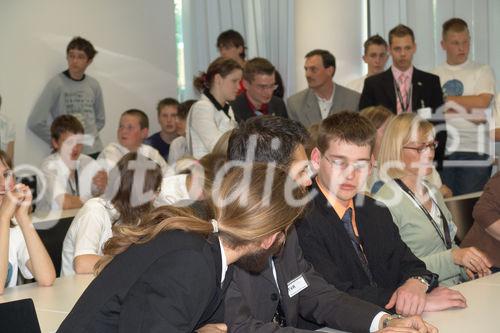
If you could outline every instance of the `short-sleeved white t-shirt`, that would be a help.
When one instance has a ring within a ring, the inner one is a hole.
[[[10,287],[17,285],[18,269],[24,278],[29,279],[33,278],[32,274],[26,265],[29,259],[30,259],[27,247],[20,227],[16,225],[16,226],[9,229],[10,233],[9,238],[9,258],[8,260],[12,268],[12,273],[10,277],[9,281],[6,281],[6,286]]]
[[[446,63],[434,69],[434,74],[438,75],[444,92],[448,95],[453,96],[466,96],[484,94],[495,94],[495,80],[493,72],[490,66],[476,63],[469,60],[464,63],[459,65],[450,65]],[[488,147],[484,144],[488,143],[489,127],[483,125],[479,125],[460,117],[447,120],[448,133],[447,148],[447,152],[451,154],[450,147],[456,148],[454,151],[465,152],[488,152]],[[454,135],[450,135],[451,128],[456,129],[458,136]],[[492,102],[491,106],[495,105]]]
[[[92,198],[86,202],[76,215],[67,233],[63,243],[62,258],[61,276],[74,275],[73,261],[75,257],[89,254],[98,255],[102,255],[102,248],[105,242],[112,237],[112,228],[113,222],[118,220],[119,216],[118,212],[110,202],[101,198]]]

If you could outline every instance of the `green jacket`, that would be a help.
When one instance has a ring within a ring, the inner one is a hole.
[[[375,195],[376,199],[384,203],[389,209],[398,228],[402,239],[419,259],[425,262],[427,269],[435,273],[439,274],[439,281],[441,285],[450,286],[458,283],[466,279],[465,271],[461,267],[453,262],[451,250],[447,250],[445,245],[426,215],[413,201],[393,180],[384,184]],[[457,228],[453,222],[451,213],[447,208],[440,192],[434,187],[428,183],[425,184],[430,190],[432,196],[445,216],[449,226],[453,249],[458,247],[454,241]],[[443,227],[441,221],[437,221],[443,235],[444,235]]]

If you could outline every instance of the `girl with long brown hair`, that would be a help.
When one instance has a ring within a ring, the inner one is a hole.
[[[210,323],[223,322],[218,311],[231,278],[231,264],[237,263],[246,269],[259,271],[268,265],[269,257],[278,252],[285,241],[287,231],[304,207],[287,205],[290,193],[286,191],[292,182],[286,172],[278,168],[270,173],[266,164],[255,164],[248,175],[243,168],[234,168],[228,171],[221,184],[213,193],[215,218],[210,221],[201,220],[187,209],[166,206],[158,208],[148,215],[139,226],[119,226],[114,237],[107,242],[104,250],[105,256],[97,266],[98,275],[82,296],[61,326],[58,332],[193,332]],[[294,194],[294,198],[305,195],[302,191]]]
[[[162,179],[162,174],[160,165],[148,158],[134,152],[123,156],[110,174],[111,181],[103,197],[93,198],[87,201],[75,217],[67,233],[63,243],[61,276],[77,274],[92,273],[95,265],[102,255],[102,246],[112,235],[112,225],[137,225],[143,216],[153,209],[153,202],[159,190]]]
[[[237,125],[234,114],[229,102],[234,100],[237,95],[239,87],[239,83],[242,77],[242,68],[235,60],[219,57],[210,64],[206,72],[201,74],[194,79],[194,85],[202,94],[200,100],[195,103],[191,108],[188,115],[187,120],[186,141],[189,154],[198,159],[212,151],[213,147],[221,136],[226,132],[233,129]]]

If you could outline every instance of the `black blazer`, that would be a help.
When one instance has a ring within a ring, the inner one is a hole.
[[[361,110],[366,107],[373,106],[382,105],[390,109],[393,113],[397,113],[396,96],[394,83],[394,79],[391,68],[383,72],[365,79],[364,87],[359,102],[359,109]],[[434,112],[438,108],[444,104],[443,95],[439,77],[433,74],[419,70],[414,67],[412,78],[412,111],[415,111],[423,106],[432,108]]]
[[[413,276],[425,276],[433,274],[426,269],[425,263],[418,259],[401,239],[397,227],[393,222],[390,211],[382,204],[368,197],[359,195],[354,198],[355,206],[355,217],[359,234],[376,286],[371,286],[368,277],[364,271],[341,220],[315,183],[311,189],[318,192],[303,217],[296,225],[300,244],[303,250],[305,258],[312,263],[315,269],[330,283],[351,295],[373,303],[382,307],[386,305],[394,291],[408,279]],[[362,204],[357,200],[364,199]]]
[[[231,278],[231,269],[226,275],[224,286],[220,287],[221,269],[221,252],[218,239],[214,237],[207,240],[196,234],[179,231],[162,232],[152,240],[146,243],[132,246],[127,250],[114,258],[102,272],[93,281],[81,296],[72,310],[63,322],[57,332],[93,332],[192,332],[208,323],[223,322],[222,302],[223,296]]]
[[[394,83],[394,77],[391,68],[383,72],[365,79],[364,87],[359,102],[359,109],[361,110],[366,107],[382,105],[386,107],[396,114],[397,113],[396,94]],[[439,77],[433,74],[419,70],[414,67],[412,78],[412,111],[414,112],[423,106],[432,108],[434,115],[438,108],[444,104],[443,94]],[[437,169],[441,170],[444,158],[447,137],[446,128],[442,125],[436,129],[437,132],[436,137],[438,144],[435,155],[435,159],[437,162]],[[436,125],[445,124],[442,114],[438,118],[430,121]]]
[[[244,92],[239,94],[235,100],[230,103],[234,113],[237,122],[239,123],[249,118],[256,116],[254,112],[250,107],[248,103]],[[286,107],[284,102],[280,97],[273,96],[268,104],[268,114],[288,118]]]
[[[374,317],[382,309],[374,305],[352,297],[338,290],[334,286],[329,284],[313,269],[311,264],[305,260],[299,246],[296,231],[292,228],[287,237],[283,251],[278,257],[274,259],[279,291],[270,266],[259,274],[252,274],[235,267],[232,281],[225,297],[225,316],[229,331],[235,333],[258,332],[262,333],[279,332],[311,332],[297,328],[304,327],[306,322],[312,322],[321,326],[327,326],[353,332],[367,332]],[[289,297],[287,283],[301,274],[310,285],[293,297]],[[277,307],[280,294],[281,301],[287,324],[287,328],[281,328],[271,321]]]

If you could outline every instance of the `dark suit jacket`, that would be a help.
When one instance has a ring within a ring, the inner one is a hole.
[[[397,113],[396,94],[394,83],[394,79],[391,68],[381,73],[366,78],[364,86],[359,103],[359,109],[361,110],[366,107],[373,106],[382,105],[390,109],[393,113]],[[439,77],[433,74],[419,70],[414,67],[412,79],[412,112],[422,107],[422,102],[425,107],[431,107],[434,111],[444,104],[442,89],[440,83]]]
[[[210,322],[223,322],[222,312],[215,313],[221,308],[223,296],[231,278],[230,270],[226,275],[224,287],[220,287],[221,269],[221,253],[218,239],[214,237],[208,241],[199,235],[178,231],[171,231],[162,233],[147,243],[132,246],[127,250],[113,259],[108,265],[93,281],[82,295],[70,313],[63,322],[57,332],[163,332],[190,332]]]
[[[376,286],[371,286],[353,247],[350,239],[340,219],[315,182],[311,189],[318,192],[304,216],[296,225],[300,244],[303,250],[305,257],[324,278],[328,282],[351,295],[373,303],[383,307],[389,300],[393,292],[409,278],[413,276],[421,276],[433,274],[426,269],[425,263],[418,259],[401,239],[397,226],[393,223],[390,211],[382,204],[368,197],[363,197],[364,204],[357,203],[358,196],[354,198],[355,206],[355,217],[359,234]]]
[[[396,94],[394,83],[394,77],[390,68],[383,72],[365,79],[364,87],[359,102],[359,109],[361,110],[366,107],[373,106],[382,105],[386,107],[396,114],[397,113]],[[412,111],[415,112],[423,106],[432,108],[434,115],[438,108],[444,104],[443,95],[439,77],[433,74],[419,70],[414,67],[412,78]],[[437,131],[436,138],[438,142],[438,146],[436,150],[435,159],[438,163],[437,168],[441,170],[444,157],[447,135],[444,127],[439,129],[443,131]],[[439,119],[430,122],[436,125],[444,124],[444,119],[441,112]]]
[[[239,94],[235,100],[230,103],[234,113],[237,122],[239,123],[251,117],[256,116],[254,112],[250,107],[247,100],[244,92]],[[285,104],[281,98],[273,96],[268,104],[268,114],[288,118],[288,116]]]
[[[279,289],[278,289],[270,266],[260,274],[252,274],[235,267],[232,281],[226,295],[225,302],[225,317],[230,332],[239,333],[258,332],[262,333],[273,332],[309,332],[299,328],[299,317],[323,326],[327,326],[354,332],[367,332],[374,317],[382,309],[374,305],[352,297],[336,289],[333,285],[329,285],[312,267],[303,257],[298,241],[295,229],[291,228],[282,253],[274,259]],[[301,274],[310,285],[294,297],[289,297],[287,283]],[[277,307],[280,293],[282,298],[281,302],[285,314],[288,327],[282,328],[271,322]]]

